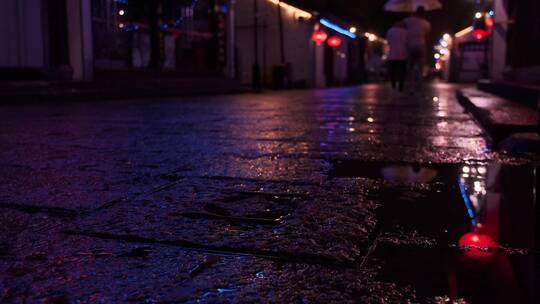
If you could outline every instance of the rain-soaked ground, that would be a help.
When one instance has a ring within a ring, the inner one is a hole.
[[[454,86],[438,84],[412,96],[400,97],[379,86],[183,99],[5,105],[0,110],[0,303],[212,303],[216,302],[339,303],[535,303],[539,301],[538,251],[537,168],[528,155],[512,156],[491,151],[482,131],[457,103]]]

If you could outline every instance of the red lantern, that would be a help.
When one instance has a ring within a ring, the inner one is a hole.
[[[327,44],[332,47],[337,47],[341,45],[342,41],[339,37],[335,36],[331,36],[333,37],[328,38]]]
[[[487,30],[483,29],[474,29],[472,33],[473,37],[478,40],[481,40],[488,36],[489,32]]]
[[[314,33],[313,31],[312,38],[311,36],[312,41],[319,44],[320,43],[322,43],[326,41],[328,35],[324,32],[322,31],[315,31]]]

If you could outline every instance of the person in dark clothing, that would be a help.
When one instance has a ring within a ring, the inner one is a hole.
[[[388,32],[386,38],[389,47],[388,58],[388,70],[391,83],[393,89],[398,88],[401,93],[404,88],[404,82],[406,77],[407,63],[407,30],[404,23],[400,21],[395,23]]]
[[[394,89],[398,88],[399,92],[403,92],[404,86],[404,82],[406,77],[407,71],[407,62],[404,60],[391,60],[393,61],[389,61],[389,75],[391,83],[393,89]]]

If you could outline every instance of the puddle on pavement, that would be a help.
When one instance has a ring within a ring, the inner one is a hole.
[[[335,161],[333,170],[328,174],[332,177],[362,177],[390,181],[373,195],[374,199],[382,203],[379,212],[379,233],[384,236],[371,258],[381,262],[383,266],[379,274],[381,279],[411,286],[417,290],[419,296],[429,299],[448,296],[452,300],[464,298],[468,303],[538,303],[540,282],[538,206],[536,207],[536,193],[539,183],[536,168],[530,165],[514,166],[472,161],[467,161],[461,164],[437,164],[415,165],[394,163],[346,161]]]

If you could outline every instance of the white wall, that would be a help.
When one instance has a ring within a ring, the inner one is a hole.
[[[314,87],[321,88],[325,87],[326,85],[326,78],[324,68],[324,66],[325,44],[316,44],[315,49],[315,70],[314,75],[315,79],[314,83]]]
[[[308,21],[300,22],[287,10],[282,8],[282,12],[285,52],[285,60],[292,65],[291,81],[305,80],[308,85],[313,85],[314,65],[313,67],[314,57],[313,43],[311,42],[312,22]],[[272,79],[272,66],[281,64],[278,13],[278,7],[267,0],[258,0],[259,12],[259,49],[258,56],[261,67],[263,82],[270,83]],[[253,0],[236,0],[236,42],[239,73],[239,78],[243,84],[251,83],[252,75],[252,66],[254,61],[253,12]]]
[[[505,10],[503,0],[494,0],[495,21],[491,41],[491,62],[490,67],[491,79],[495,81],[499,81],[503,80],[503,76],[506,69],[506,43],[508,27],[508,14]]]
[[[42,13],[42,5],[41,0],[0,0],[0,67],[18,67],[39,68],[43,67],[45,62],[44,47],[44,23]]]

